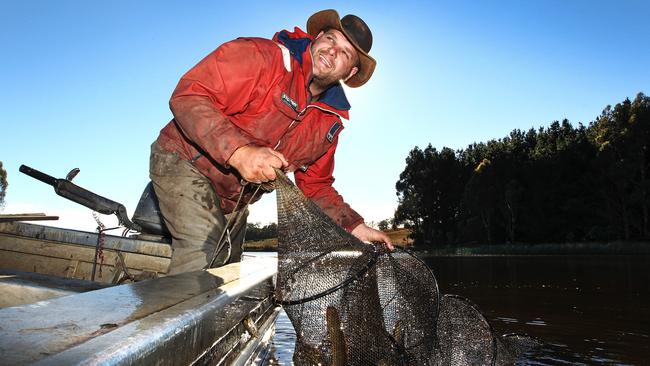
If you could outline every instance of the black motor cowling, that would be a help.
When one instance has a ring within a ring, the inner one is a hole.
[[[152,182],[149,182],[145,188],[141,196],[132,218],[132,221],[140,225],[143,233],[167,237],[171,236],[165,224],[161,214],[157,197],[154,190]]]

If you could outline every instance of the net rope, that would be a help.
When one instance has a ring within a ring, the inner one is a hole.
[[[278,303],[282,304],[296,332],[296,343],[293,361],[295,365],[365,366],[404,365],[511,365],[524,353],[539,343],[535,339],[522,335],[495,336],[491,326],[475,305],[460,296],[440,294],[434,273],[413,254],[403,250],[387,251],[384,247],[365,244],[339,226],[309,199],[281,172],[277,171],[277,178],[274,185],[277,193],[278,221],[278,276],[275,296]]]

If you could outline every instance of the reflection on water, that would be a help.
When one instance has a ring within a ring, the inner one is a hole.
[[[282,366],[292,365],[292,360],[296,336],[295,332],[291,323],[285,312],[281,311],[276,321],[276,328],[272,343],[271,355],[264,365],[284,365]]]
[[[542,339],[546,344],[540,349],[526,356],[522,364],[548,365],[581,364],[587,365],[600,364],[643,365],[650,357],[650,307],[650,256],[506,256],[438,257],[426,260],[438,279],[441,292],[465,296],[478,305],[497,333],[526,333]],[[278,319],[274,341],[274,357],[268,365],[291,365],[295,334],[287,316],[283,314]]]

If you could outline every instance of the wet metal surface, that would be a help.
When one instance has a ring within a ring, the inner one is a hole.
[[[232,363],[233,366],[255,365],[261,365],[270,355],[270,344],[275,328],[275,323],[281,308],[279,307],[275,307],[267,320],[260,324],[258,337],[260,338],[260,342],[256,343],[249,342],[245,348],[241,351],[236,359]]]
[[[108,287],[107,285],[80,280],[72,279],[64,279],[56,277],[32,273],[0,269],[0,304],[0,308],[25,304],[79,293]]]
[[[136,364],[152,357],[168,342],[182,348],[163,347],[170,364],[174,364],[175,357],[183,357],[183,351],[187,351],[195,345],[200,346],[198,336],[203,329],[213,329],[205,320],[213,318],[222,308],[264,281],[268,281],[275,275],[277,264],[274,258],[248,259],[244,262],[206,271],[199,271],[104,289],[0,310],[0,365],[22,364],[39,361],[43,364],[57,364],[64,365],[98,363],[121,364]]]

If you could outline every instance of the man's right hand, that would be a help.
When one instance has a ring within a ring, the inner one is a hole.
[[[247,145],[238,148],[232,155],[227,163],[236,169],[245,180],[254,183],[261,183],[275,180],[276,176],[274,168],[283,169],[289,165],[285,157],[279,152],[267,147],[262,147],[251,145]]]

